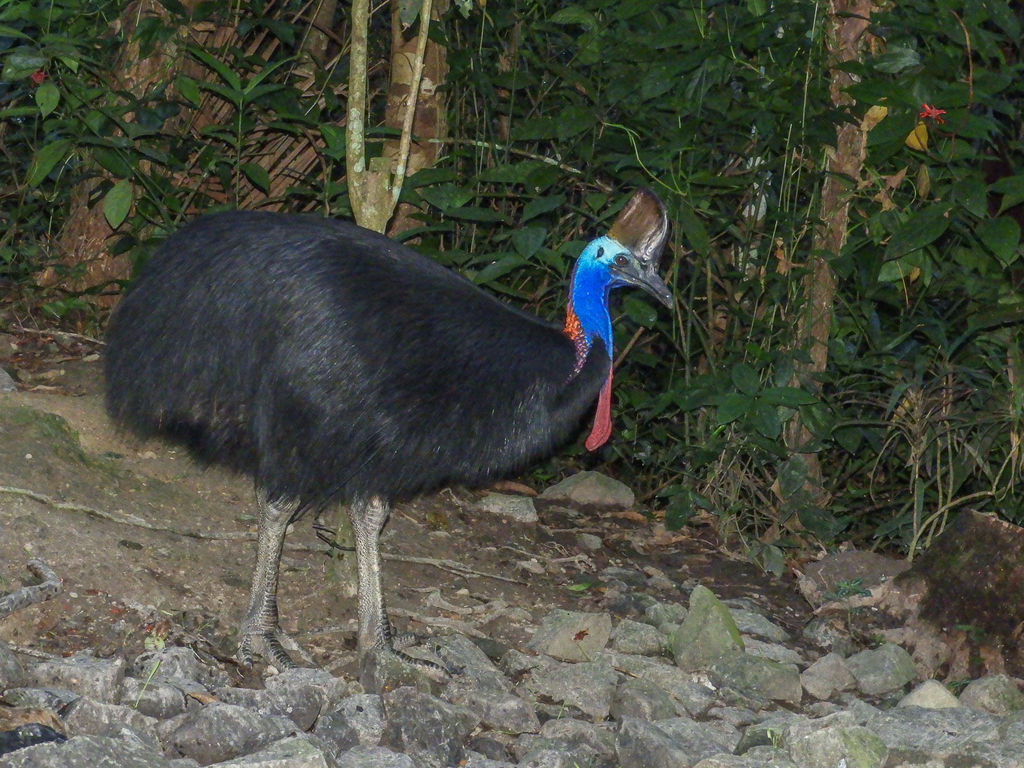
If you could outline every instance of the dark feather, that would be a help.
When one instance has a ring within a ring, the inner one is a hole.
[[[573,379],[574,346],[559,329],[503,303],[455,273],[392,240],[348,223],[315,217],[235,211],[203,217],[164,242],[114,314],[108,333],[107,406],[114,419],[142,435],[164,435],[183,441],[199,457],[251,475],[269,497],[295,499],[311,507],[376,495],[397,500],[450,483],[473,484],[520,469],[571,436],[593,403],[608,371],[607,353],[598,341],[579,375]]]

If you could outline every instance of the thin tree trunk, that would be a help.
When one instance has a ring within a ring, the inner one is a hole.
[[[831,262],[839,257],[846,241],[850,204],[862,171],[865,155],[865,132],[856,120],[837,126],[835,147],[829,151],[821,193],[818,223],[813,232],[810,264],[802,284],[804,301],[797,325],[796,347],[807,352],[810,361],[796,364],[796,383],[806,388],[817,388],[814,376],[826,370],[830,335],[834,314],[835,278]],[[853,77],[838,66],[847,62],[860,60],[870,37],[867,31],[874,0],[830,0],[826,42],[832,66],[830,88],[831,101],[841,111],[850,112],[856,103],[844,90],[854,82]],[[806,465],[806,481],[804,489],[815,503],[824,504],[828,497],[817,455],[801,451],[813,437],[798,415],[791,422],[787,436],[789,446],[801,456]]]

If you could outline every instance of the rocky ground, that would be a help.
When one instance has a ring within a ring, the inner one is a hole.
[[[17,378],[16,390],[0,396],[0,593],[30,597],[35,578],[24,567],[35,557],[54,569],[64,589],[45,603],[19,605],[0,621],[0,766],[307,766],[608,768],[917,766],[1024,767],[1024,696],[1012,665],[998,674],[970,673],[1000,665],[953,665],[882,608],[903,563],[868,553],[834,553],[800,567],[798,577],[769,577],[719,548],[706,526],[668,533],[620,486],[586,474],[535,499],[514,487],[442,494],[398,509],[382,540],[388,598],[397,625],[431,637],[425,648],[463,671],[444,683],[384,662],[360,685],[354,650],[354,601],[332,575],[334,564],[309,525],[300,522],[288,539],[281,597],[284,627],[310,652],[315,669],[243,671],[231,659],[252,561],[251,490],[244,480],[201,469],[164,445],[130,443],[112,431],[101,413],[97,364],[67,339],[47,340],[42,354],[27,355],[20,337],[0,360]]]

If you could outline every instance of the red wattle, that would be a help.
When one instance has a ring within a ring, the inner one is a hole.
[[[600,392],[593,426],[590,434],[585,442],[585,446],[588,451],[594,451],[601,447],[609,438],[611,433],[611,417],[610,413],[612,380],[612,372],[609,371],[608,377]]]

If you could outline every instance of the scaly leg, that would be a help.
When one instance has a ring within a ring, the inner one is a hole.
[[[373,651],[378,650],[397,655],[403,661],[425,670],[447,674],[448,670],[432,662],[411,656],[396,649],[391,624],[387,615],[381,583],[381,563],[378,544],[378,538],[390,514],[390,507],[387,501],[375,496],[365,500],[356,500],[348,507],[355,534],[358,578],[358,611],[359,615],[358,652],[361,660]]]
[[[256,566],[254,570],[247,612],[240,626],[241,639],[238,651],[239,662],[248,667],[252,665],[254,645],[279,668],[292,668],[298,666],[282,647],[281,638],[287,638],[280,628],[277,601],[277,592],[280,561],[287,527],[298,509],[298,504],[266,500],[261,493],[258,497],[259,513]]]

